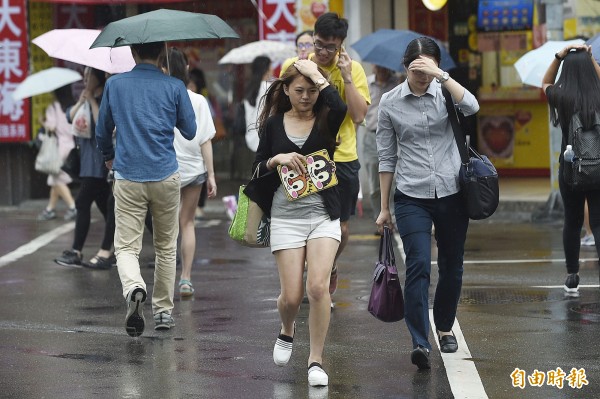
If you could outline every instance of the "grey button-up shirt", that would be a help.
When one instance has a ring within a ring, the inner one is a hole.
[[[389,92],[383,95],[379,106],[378,121],[376,136],[379,160],[379,172],[396,172],[396,186],[399,191],[413,198],[426,198],[445,197],[456,193],[460,190],[458,176],[461,161],[446,108],[445,99],[441,90],[441,84],[434,79],[423,96],[417,96],[412,93],[406,81]],[[471,115],[479,111],[479,105],[474,95],[465,89],[463,100],[457,105],[464,115]]]

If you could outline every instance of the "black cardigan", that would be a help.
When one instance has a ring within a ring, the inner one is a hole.
[[[347,111],[347,107],[334,87],[330,85],[320,92],[325,105],[330,109],[327,115],[328,130],[334,139],[326,138],[319,134],[318,127],[318,121],[316,121],[304,145],[300,148],[287,137],[283,122],[283,114],[276,114],[269,117],[265,123],[265,127],[260,140],[252,170],[254,171],[258,168],[258,177],[250,181],[244,191],[247,196],[259,205],[263,212],[270,216],[273,197],[281,182],[276,170],[269,170],[266,164],[269,159],[277,154],[295,152],[305,155],[324,149],[328,150],[329,156],[333,160],[335,148],[330,143],[335,142],[335,138],[344,119]],[[340,203],[338,186],[335,186],[317,193],[323,197],[325,207],[332,221],[340,217]]]

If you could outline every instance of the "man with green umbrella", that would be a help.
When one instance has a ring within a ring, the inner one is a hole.
[[[158,68],[158,60],[165,46],[163,42],[130,45],[136,64],[132,71],[111,77],[106,84],[96,127],[96,138],[107,167],[114,171],[115,179],[114,188],[116,229],[114,243],[118,269],[128,309],[126,316],[126,332],[135,338],[143,333],[145,324],[142,308],[146,298],[146,285],[140,273],[139,256],[141,250],[145,216],[149,208],[153,219],[153,240],[156,256],[152,305],[156,330],[167,330],[174,326],[172,314],[176,268],[176,243],[178,232],[178,210],[180,199],[180,183],[175,151],[173,145],[174,127],[178,128],[185,138],[191,140],[196,134],[195,115],[184,84],[179,80],[166,75]],[[116,148],[112,138],[116,126]]]

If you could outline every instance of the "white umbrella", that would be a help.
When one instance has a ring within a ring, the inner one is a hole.
[[[294,44],[291,42],[286,42],[267,40],[261,40],[246,44],[231,50],[223,57],[218,62],[218,64],[245,64],[250,63],[258,56],[266,56],[270,58],[272,62],[279,62],[297,55]]]
[[[553,60],[556,53],[565,47],[571,44],[583,44],[584,40],[579,39],[567,41],[548,41],[538,48],[530,51],[525,54],[516,61],[514,65],[523,83],[529,85],[541,88],[543,77]],[[559,70],[557,77],[561,74]]]
[[[90,47],[99,35],[101,31],[92,29],[53,29],[33,39],[32,42],[38,46],[50,56],[59,59],[95,68],[112,74],[130,71],[136,65],[129,47],[123,47],[112,49],[107,47],[90,49]]]
[[[81,74],[73,70],[67,68],[53,67],[33,74],[28,77],[18,85],[12,96],[15,101],[41,94],[49,92],[82,79]]]

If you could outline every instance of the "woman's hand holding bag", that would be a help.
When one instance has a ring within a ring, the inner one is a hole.
[[[373,284],[368,305],[368,310],[373,316],[382,321],[387,322],[395,322],[404,319],[404,300],[397,269],[395,263],[395,257],[393,249],[393,242],[392,231],[389,227],[384,226],[379,248],[379,261],[376,263],[373,275]]]

